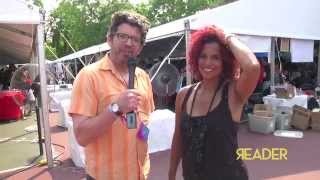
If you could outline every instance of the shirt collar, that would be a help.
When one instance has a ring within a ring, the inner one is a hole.
[[[99,69],[104,70],[114,70],[114,67],[107,53],[100,61],[99,68]]]
[[[114,72],[116,72],[116,70],[114,66],[109,57],[109,54],[108,53],[100,60],[99,69],[109,71],[107,70]],[[136,77],[138,74],[138,76],[142,73],[138,70],[137,72],[138,67],[137,66],[135,73]]]

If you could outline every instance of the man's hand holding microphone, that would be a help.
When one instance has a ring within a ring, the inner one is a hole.
[[[118,99],[113,103],[118,104],[119,108],[119,109],[121,112],[121,113],[125,114],[129,112],[137,111],[138,109],[139,104],[140,106],[142,96],[140,92],[137,91],[139,90],[133,89],[128,89],[119,95]]]
[[[133,58],[129,58],[128,61],[128,73],[129,75],[128,88],[125,92],[121,93],[116,102],[113,102],[109,107],[109,111],[113,112],[117,115],[121,115],[126,114],[126,122],[128,129],[133,129],[137,128],[137,124],[136,113],[135,111],[137,111],[140,104],[141,99],[141,95],[138,91],[138,90],[134,89],[134,79],[136,64],[136,60]]]

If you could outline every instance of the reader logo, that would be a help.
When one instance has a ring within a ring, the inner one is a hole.
[[[288,150],[285,148],[264,148],[260,149],[246,148],[238,148],[236,152],[237,156],[237,160],[241,159],[242,160],[287,160]]]

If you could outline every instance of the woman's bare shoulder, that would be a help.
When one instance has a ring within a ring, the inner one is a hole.
[[[192,85],[189,85],[182,87],[179,91],[177,95],[177,97],[180,96],[180,97],[184,97],[188,91],[188,90],[194,86],[194,84],[190,84]]]
[[[182,102],[190,88],[194,87],[194,84],[190,84],[192,85],[183,86],[185,87],[181,88],[177,94],[176,99],[176,103],[177,105],[181,105]]]

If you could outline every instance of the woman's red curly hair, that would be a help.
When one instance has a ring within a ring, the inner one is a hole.
[[[215,27],[207,27],[192,33],[190,49],[189,50],[189,59],[188,63],[190,68],[190,71],[197,80],[202,80],[201,74],[200,73],[198,69],[198,60],[201,52],[205,44],[209,43],[213,43],[215,42],[219,44],[220,46],[220,53],[222,57],[223,65],[222,78],[227,79],[232,79],[234,78],[235,70],[235,63],[233,54],[225,44],[224,40],[225,36],[224,32],[220,29]]]

